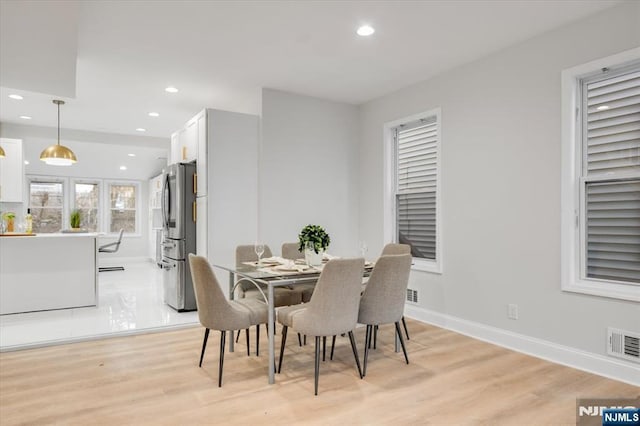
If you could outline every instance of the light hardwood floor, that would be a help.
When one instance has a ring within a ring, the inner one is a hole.
[[[395,424],[505,424],[514,425],[575,424],[575,405],[577,397],[630,397],[640,395],[640,388],[527,356],[442,329],[408,320],[411,338],[407,345],[411,364],[405,365],[401,353],[393,353],[393,326],[381,327],[377,349],[370,354],[367,376],[362,381],[358,378],[348,339],[339,337],[334,360],[321,363],[319,395],[313,396],[313,344],[299,348],[294,333],[288,341],[282,374],[276,376],[277,385],[268,386],[266,376],[267,359],[266,341],[261,341],[261,357],[247,357],[243,337],[235,353],[226,355],[223,388],[217,388],[219,332],[212,332],[202,369],[197,366],[203,330],[199,327],[170,332],[126,337],[0,354],[0,424],[205,424]],[[364,329],[358,329],[356,335],[362,356]]]

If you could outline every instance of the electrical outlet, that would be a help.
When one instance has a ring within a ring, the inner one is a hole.
[[[514,304],[508,304],[508,318],[510,319],[517,320],[518,318],[518,305]]]

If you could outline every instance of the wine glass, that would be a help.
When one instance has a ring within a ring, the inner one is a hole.
[[[368,250],[368,248],[367,243],[364,241],[360,241],[359,244],[359,248],[362,256],[364,259],[366,254]]]
[[[265,246],[263,243],[257,242],[254,245],[254,250],[256,254],[258,257],[258,265],[262,264],[261,263],[261,258],[265,251]]]

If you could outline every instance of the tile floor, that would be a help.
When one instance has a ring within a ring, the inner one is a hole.
[[[92,307],[7,315],[0,316],[0,351],[5,351],[92,339],[108,336],[147,332],[155,329],[178,328],[198,323],[197,312],[178,313],[172,308],[164,304],[161,277],[161,269],[151,262],[141,262],[125,265],[125,271],[99,272],[99,307]]]

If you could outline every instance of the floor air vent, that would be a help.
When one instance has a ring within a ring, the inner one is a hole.
[[[639,350],[640,338],[640,334],[608,327],[607,353],[611,356],[633,361],[640,363],[640,354]]]
[[[407,289],[407,301],[415,303],[419,302],[418,301],[418,294],[417,290],[409,289]]]

